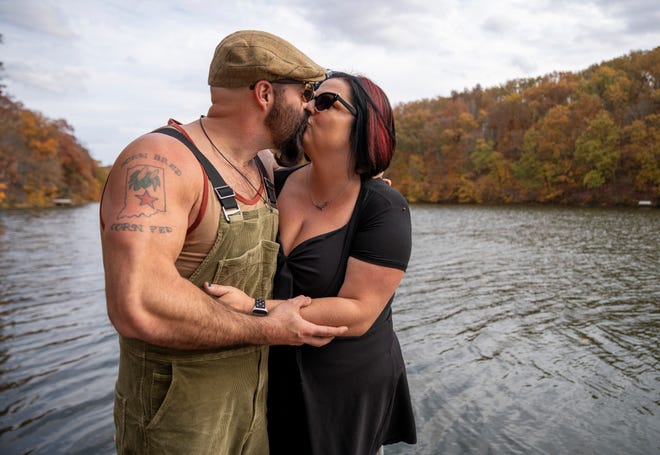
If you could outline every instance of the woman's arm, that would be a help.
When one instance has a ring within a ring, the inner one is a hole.
[[[367,332],[384,308],[395,292],[405,272],[398,269],[371,264],[351,257],[348,261],[346,277],[337,297],[330,297],[313,299],[310,305],[301,310],[301,314],[307,321],[335,325],[329,321],[342,321],[340,325],[349,327],[344,336],[360,336]]]

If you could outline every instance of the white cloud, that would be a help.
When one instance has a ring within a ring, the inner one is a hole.
[[[208,106],[207,69],[214,47],[222,37],[238,29],[263,29],[284,37],[325,67],[364,74],[381,85],[394,103],[448,95],[453,91],[502,84],[511,79],[538,76],[554,71],[576,71],[635,50],[650,50],[660,43],[660,7],[655,0],[592,0],[578,3],[571,0],[511,0],[495,2],[484,0],[383,0],[316,2],[297,0],[240,0],[236,1],[110,0],[102,1],[0,0],[1,59],[6,67],[3,79],[9,93],[23,104],[52,118],[64,118],[73,126],[80,141],[102,162],[108,165],[130,140],[164,123],[171,116],[187,122],[206,112]]]
[[[0,13],[3,18],[3,22],[29,31],[44,36],[71,38],[73,34],[63,9],[51,2],[44,2],[37,0],[5,1],[0,2]]]

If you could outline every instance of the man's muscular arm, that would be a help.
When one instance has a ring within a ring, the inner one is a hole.
[[[195,158],[175,140],[160,134],[148,134],[131,143],[118,158],[109,176],[103,199],[101,216],[104,224],[101,234],[105,272],[107,307],[109,317],[119,334],[158,345],[183,349],[199,349],[240,344],[325,344],[334,336],[342,334],[345,329],[316,326],[303,320],[298,311],[304,300],[291,301],[268,319],[242,314],[211,298],[176,271],[175,262],[182,247],[188,226],[197,213],[203,190],[202,172]]]

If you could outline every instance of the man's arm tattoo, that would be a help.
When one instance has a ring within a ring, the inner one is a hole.
[[[124,205],[116,219],[142,217],[148,217],[162,212],[166,212],[166,200],[165,177],[164,168],[156,166],[146,165],[139,165],[126,168],[126,179],[124,199]]]

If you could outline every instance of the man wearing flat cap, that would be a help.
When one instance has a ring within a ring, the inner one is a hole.
[[[166,126],[133,140],[119,155],[107,180],[100,211],[108,315],[119,335],[120,355],[114,410],[117,453],[268,454],[265,414],[268,344],[323,345],[346,329],[314,325],[300,318],[299,309],[310,301],[302,296],[283,302],[269,313],[263,301],[271,297],[272,280],[276,266],[278,213],[272,187],[272,162],[265,167],[256,155],[259,150],[273,148],[284,154],[298,145],[298,135],[306,126],[305,102],[311,99],[313,83],[325,79],[325,70],[284,39],[262,31],[239,31],[224,38],[217,47],[208,74],[212,102],[207,115],[185,125],[171,119]],[[205,283],[220,283],[234,286],[257,298],[252,313],[238,312],[203,292]]]

